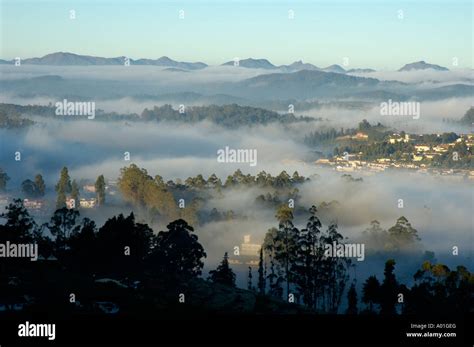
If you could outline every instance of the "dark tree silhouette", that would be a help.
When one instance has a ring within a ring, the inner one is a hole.
[[[404,313],[413,314],[419,312],[424,312],[428,314],[458,314],[462,312],[469,312],[474,306],[474,298],[472,294],[474,291],[474,274],[470,273],[465,266],[457,266],[455,270],[450,270],[445,264],[434,264],[426,260],[419,270],[414,274],[415,284],[406,296],[406,305],[404,305]]]
[[[68,194],[71,192],[72,188],[71,182],[67,167],[63,167],[60,174],[60,178],[56,186],[55,185],[55,189],[57,193],[57,197],[56,208],[59,209],[65,207],[66,203],[66,194]]]
[[[45,195],[46,187],[45,183],[41,174],[37,174],[35,177],[34,182],[36,186],[38,194],[38,196],[42,197],[43,196]]]
[[[71,266],[78,271],[85,272],[91,272],[95,268],[96,260],[95,256],[99,250],[96,248],[97,234],[96,226],[95,222],[87,218],[83,218],[81,228],[79,231],[72,233],[69,239],[70,255],[70,266]]]
[[[29,198],[33,197],[37,197],[39,195],[35,184],[32,180],[28,179],[21,183],[21,189],[25,196]]]
[[[267,258],[266,262],[271,265],[269,267],[269,272],[267,277],[269,284],[269,295],[281,298],[283,294],[283,290],[281,285],[284,280],[281,274],[280,266],[279,262],[275,258],[276,254],[281,248],[280,242],[278,241],[278,237],[279,230],[275,228],[270,228],[267,232],[265,236],[264,242],[262,247],[265,249],[265,253]]]
[[[80,194],[79,187],[76,181],[77,180],[73,180],[71,186],[71,193],[70,198],[74,200],[74,206],[75,208],[79,208],[79,200]]]
[[[389,259],[385,264],[384,275],[384,279],[381,286],[380,301],[381,309],[380,314],[396,314],[396,309],[397,295],[399,287],[398,283],[394,274],[395,264],[396,264],[393,259]]]
[[[293,281],[291,270],[291,263],[293,263],[296,257],[296,244],[298,229],[293,226],[293,214],[292,209],[285,205],[283,205],[278,208],[275,218],[279,221],[279,227],[276,240],[277,245],[275,249],[275,259],[282,263],[285,274],[286,288],[286,294],[290,294],[290,285]],[[280,179],[282,186],[289,177],[284,171],[285,175],[282,173]]]
[[[150,255],[153,243],[153,231],[146,224],[136,223],[134,214],[132,212],[127,218],[121,214],[115,217],[108,219],[105,223],[99,230],[97,236],[96,251],[96,258],[104,272],[123,275],[129,273],[136,274],[145,267],[145,260]],[[90,224],[88,231],[90,235]]]
[[[189,226],[185,220],[179,219],[174,221],[167,226],[168,231],[160,231],[155,240],[155,245],[150,260],[152,263],[155,271],[164,276],[176,276],[182,278],[192,278],[201,275],[203,264],[202,258],[207,257],[204,249],[198,241],[198,237],[191,233],[194,231],[193,227]]]
[[[10,178],[4,170],[0,168],[0,192],[2,192],[6,190],[6,186],[9,179],[10,181]]]
[[[50,221],[47,225],[47,227],[55,238],[55,246],[57,251],[64,251],[67,244],[69,238],[72,233],[77,231],[81,227],[76,225],[76,221],[79,216],[79,212],[77,210],[64,207],[55,211]]]
[[[105,189],[106,185],[105,183],[105,179],[103,175],[99,175],[95,183],[95,188],[97,200],[97,204],[100,206],[104,205],[105,201]]]
[[[358,313],[357,302],[357,294],[354,283],[352,283],[347,295],[348,295],[348,307],[346,313],[349,314],[356,314]]]
[[[265,266],[264,262],[263,251],[263,247],[260,248],[259,256],[258,275],[258,288],[259,294],[264,295],[266,290]]]
[[[232,270],[229,265],[228,258],[228,254],[226,251],[222,261],[216,269],[209,272],[209,278],[212,282],[227,285],[235,288],[235,283],[236,275]]]
[[[378,280],[375,276],[370,276],[365,282],[363,286],[363,291],[362,302],[363,302],[368,305],[368,312],[370,313],[374,313],[374,305],[377,304],[380,300],[380,284]]]
[[[318,268],[317,264],[321,262],[323,254],[321,245],[320,234],[321,223],[316,214],[317,210],[315,206],[312,206],[309,211],[310,215],[305,229],[302,229],[298,235],[297,244],[297,252],[295,261],[292,268],[295,273],[295,279],[298,289],[302,296],[304,304],[311,308],[315,308],[317,299],[317,288]]]
[[[248,277],[247,289],[249,290],[253,290],[253,286],[252,273],[252,269],[249,265],[248,270],[249,268]]]
[[[32,241],[33,234],[37,228],[37,224],[31,216],[26,208],[25,208],[21,199],[14,199],[6,208],[6,212],[0,214],[0,218],[6,219],[5,223],[0,226],[0,241],[2,242],[9,241],[15,243],[27,243]]]

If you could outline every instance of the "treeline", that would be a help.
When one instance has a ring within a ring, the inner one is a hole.
[[[371,276],[364,282],[360,301],[366,306],[358,307],[359,301],[355,285],[355,277],[349,287],[349,269],[356,265],[346,258],[336,258],[326,257],[324,252],[326,244],[344,244],[344,236],[338,232],[337,225],[331,224],[324,230],[314,205],[309,211],[309,217],[305,228],[299,229],[293,225],[292,210],[284,206],[279,209],[276,216],[279,222],[279,227],[270,229],[267,234],[260,254],[258,288],[261,293],[280,297],[284,294],[289,295],[294,291],[300,303],[319,312],[340,313],[340,305],[343,293],[347,294],[347,303],[346,314],[450,314],[472,311],[474,300],[472,293],[474,289],[474,275],[464,266],[457,266],[455,271],[442,264],[433,264],[429,261],[425,261],[420,269],[414,275],[414,285],[410,288],[397,280],[394,272],[396,263],[394,259],[386,260],[382,284],[375,276]],[[371,222],[371,227],[364,234],[376,242],[377,246],[384,245],[384,251],[402,257],[420,240],[415,230],[403,215],[397,220],[396,224],[387,231],[383,230],[377,221]],[[286,291],[281,287],[286,283]]]
[[[216,210],[205,216],[200,209],[203,204],[203,197],[207,197],[211,192],[220,193],[229,189],[248,188],[252,187],[269,188],[293,192],[296,197],[297,192],[294,188],[308,179],[295,172],[291,176],[283,170],[277,177],[263,171],[254,176],[249,174],[245,175],[239,170],[228,176],[224,183],[214,173],[206,179],[200,174],[194,177],[189,177],[183,182],[179,179],[175,181],[171,180],[165,182],[162,176],[158,175],[153,177],[148,174],[147,170],[132,164],[128,167],[122,168],[118,181],[118,187],[125,201],[147,210],[151,220],[163,217],[168,220],[180,218],[187,220],[195,226],[203,220],[219,220],[232,218],[236,216],[232,211],[220,212]]]
[[[55,108],[51,103],[47,106],[37,105],[20,105],[4,103],[0,103],[0,114],[4,114],[10,116],[14,115],[18,116],[23,115],[32,115],[47,116],[51,116],[55,114],[54,112]]]
[[[393,143],[385,142],[359,143],[336,147],[334,150],[334,156],[341,156],[345,153],[354,154],[358,154],[362,160],[372,161],[382,158],[387,158],[395,160],[402,160],[408,162],[413,162],[413,156],[417,153],[415,145],[420,144],[432,146],[454,142],[459,136],[453,133],[445,133],[440,136],[434,135],[415,136],[412,142],[397,142]],[[454,146],[449,146],[445,152],[435,154],[432,159],[424,158],[420,163],[433,167],[453,169],[468,169],[472,168],[474,163],[473,148],[468,146],[465,141],[454,143]]]
[[[448,150],[440,155],[433,157],[430,163],[433,167],[443,168],[462,169],[466,169],[471,170],[474,166],[474,149],[472,146],[470,147],[463,141],[455,144],[453,147],[449,147]]]
[[[316,207],[312,205],[305,227],[300,229],[293,224],[293,209],[282,205],[277,211],[278,228],[272,228],[268,230],[261,250],[258,271],[257,289],[261,295],[268,295],[288,301],[293,300],[316,312],[339,313],[344,293],[348,295],[348,304],[347,313],[359,313],[357,294],[355,288],[355,277],[350,285],[350,269],[355,267],[355,263],[347,257],[326,256],[326,245],[337,247],[346,243],[346,239],[339,233],[337,225],[332,222],[324,229]],[[376,290],[372,290],[374,278],[369,278],[364,286],[363,302],[367,304],[366,312],[375,313],[374,303],[381,304],[381,313],[396,313],[395,308],[398,303],[407,303],[406,299],[398,302],[400,292],[411,298],[411,291],[392,280],[394,263],[391,259],[387,263],[385,284]],[[372,222],[372,228],[363,234],[376,242],[380,242],[386,246],[385,251],[397,255],[403,254],[419,240],[416,229],[413,228],[406,218],[402,216],[397,220],[396,224],[387,231],[381,229],[377,221]],[[400,305],[399,311],[408,307],[413,307],[417,304],[411,302],[406,306]],[[463,286],[459,295],[467,295]],[[250,272],[249,283],[252,277]]]
[[[67,206],[68,202],[74,201],[73,206],[79,206],[80,192],[80,188],[76,180],[71,180],[68,169],[67,167],[63,167],[60,173],[60,178],[55,186],[55,190],[57,195],[56,202],[56,208],[59,209]],[[21,191],[26,198],[40,198],[45,196],[46,190],[46,184],[41,174],[37,174],[34,178],[34,180],[28,179],[24,180],[21,184]],[[105,204],[106,194],[106,183],[103,175],[99,175],[94,185],[96,198],[97,203],[99,206]],[[0,168],[0,192],[6,192],[7,183],[10,179],[7,173]]]
[[[6,172],[1,168],[0,169],[0,192],[4,192],[6,190],[7,184],[7,183],[10,179],[10,178]]]
[[[311,147],[323,145],[329,145],[334,144],[338,141],[345,141],[350,143],[355,141],[343,137],[350,137],[356,135],[359,131],[367,135],[368,135],[368,141],[379,141],[389,134],[388,128],[379,123],[372,125],[365,119],[359,123],[357,128],[352,128],[346,129],[342,128],[339,130],[333,128],[323,131],[314,131],[304,136],[304,143]]]
[[[80,198],[80,188],[76,180],[71,180],[68,169],[67,167],[63,167],[60,173],[60,178],[55,186],[55,190],[57,195],[56,204],[56,209],[64,208],[68,206],[74,208],[81,206],[79,202]],[[105,179],[103,175],[99,175],[96,180],[94,185],[97,204],[100,206],[105,204],[106,196],[105,189],[106,191],[106,184]]]
[[[21,184],[21,189],[25,196],[29,198],[35,198],[42,197],[45,195],[46,187],[45,183],[41,174],[37,174],[33,180],[28,179],[24,180]]]
[[[356,144],[341,146],[334,148],[334,156],[341,156],[345,153],[354,154],[360,154],[360,158],[363,160],[375,160],[381,158],[390,158],[398,160],[403,158],[406,160],[410,160],[411,156],[404,156],[404,153],[415,153],[415,148],[413,143],[399,142],[394,143],[384,142],[371,142],[373,143]]]
[[[45,300],[51,306],[50,296],[56,293],[58,299],[68,297],[68,284],[62,282],[58,270],[75,282],[74,288],[92,278],[103,278],[110,283],[108,293],[124,283],[131,283],[135,289],[122,292],[127,296],[137,295],[142,298],[140,305],[149,308],[164,300],[161,306],[176,307],[178,294],[177,289],[202,275],[203,263],[206,253],[193,229],[185,220],[179,219],[168,224],[166,229],[156,234],[148,225],[136,222],[133,212],[127,217],[120,215],[110,218],[99,229],[91,219],[85,218],[80,222],[78,210],[64,208],[56,210],[48,223],[38,226],[19,199],[9,205],[0,217],[6,221],[0,225],[0,243],[10,242],[16,244],[37,243],[41,259],[56,259],[59,266],[44,267],[31,262],[29,258],[5,258],[0,269],[0,288],[10,288],[13,275],[16,280],[30,285],[22,288],[26,294],[35,296],[34,306]],[[262,302],[263,297],[297,305],[303,305],[310,311],[321,313],[341,313],[341,302],[344,295],[348,296],[348,306],[344,313],[392,314],[455,313],[472,311],[473,303],[474,275],[462,265],[453,270],[442,264],[424,263],[414,276],[415,284],[410,288],[398,281],[394,273],[395,261],[390,259],[386,261],[383,282],[371,275],[365,282],[359,300],[354,279],[351,284],[349,270],[355,265],[346,257],[332,257],[325,254],[326,245],[342,245],[346,241],[334,223],[324,229],[314,206],[310,209],[306,226],[300,229],[294,226],[291,208],[284,206],[277,210],[278,227],[268,231],[261,249],[255,287],[251,268],[247,288]],[[225,257],[215,270],[210,271],[208,280],[215,285],[235,287],[235,274],[229,264],[227,253],[223,252]],[[199,305],[206,306],[207,300],[200,298]],[[402,240],[404,231],[400,229],[396,233]],[[256,310],[257,306],[248,305],[246,310]],[[45,282],[43,278],[54,278],[54,281]],[[0,297],[7,295],[7,291],[0,291]],[[133,305],[123,306],[127,310],[133,309]],[[279,306],[273,306],[273,312],[278,312]],[[359,308],[359,302],[365,303],[364,308]],[[141,286],[136,287],[137,279]]]
[[[466,112],[459,122],[464,125],[472,127],[474,123],[474,107],[470,107]]]
[[[26,128],[34,124],[35,124],[35,122],[29,119],[21,117],[20,113],[16,112],[7,112],[6,110],[0,109],[0,128],[13,129],[17,129]]]
[[[395,224],[387,230],[382,228],[379,221],[375,220],[370,222],[370,226],[365,230],[362,233],[361,241],[366,245],[367,249],[371,252],[382,254],[402,252],[400,251],[408,252],[420,249],[419,248],[417,243],[420,239],[416,230],[407,219],[406,217],[402,216],[397,219]]]
[[[262,125],[273,123],[280,123],[285,124],[299,122],[312,122],[317,120],[311,117],[296,116],[292,114],[281,114],[261,108],[245,106],[240,106],[235,104],[221,106],[215,105],[186,107],[181,110],[175,109],[170,105],[156,106],[151,110],[145,109],[139,118],[146,121],[166,121],[192,123],[207,121],[226,127],[232,128],[241,126]]]
[[[30,198],[37,198],[45,196],[46,187],[45,183],[41,174],[37,174],[34,178],[34,180],[28,179],[24,180],[21,184],[21,190],[25,196],[25,197]],[[10,179],[7,173],[0,167],[0,192],[6,192],[7,184]]]
[[[201,259],[207,255],[195,236],[190,233],[194,230],[183,220],[176,220],[168,225],[168,230],[154,234],[152,229],[147,225],[136,222],[133,212],[127,218],[121,214],[106,221],[102,227],[97,228],[95,222],[87,218],[79,220],[80,216],[78,209],[61,208],[55,211],[50,220],[42,225],[37,225],[34,218],[30,216],[21,199],[15,199],[0,216],[6,223],[0,226],[0,243],[10,242],[16,244],[37,243],[39,256],[45,259],[54,256],[63,265],[67,268],[76,272],[90,274],[117,276],[138,275],[144,268],[158,276],[176,277],[184,278],[200,275],[203,264]],[[30,262],[30,259],[8,258],[2,260],[16,268],[15,264],[20,264],[24,261]]]
[[[221,126],[231,128],[243,126],[265,125],[273,123],[288,124],[298,122],[312,122],[320,120],[312,117],[300,116],[296,116],[291,113],[282,114],[262,108],[246,106],[241,106],[236,104],[224,105],[192,106],[174,108],[169,104],[161,106],[156,106],[151,109],[144,109],[140,115],[134,113],[130,114],[124,114],[113,112],[106,112],[97,109],[95,119],[105,121],[121,120],[122,121],[154,121],[159,122],[163,121],[189,123],[195,123],[203,121],[208,121]],[[0,125],[4,123],[6,128],[8,124],[14,125],[23,122],[26,126],[35,123],[27,119],[20,118],[20,115],[36,115],[46,117],[58,117],[55,113],[55,107],[52,103],[47,106],[30,105],[24,106],[0,103]],[[61,117],[61,120],[66,120],[71,121],[84,118],[78,117]]]

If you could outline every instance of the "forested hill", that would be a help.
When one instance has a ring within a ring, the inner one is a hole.
[[[261,108],[245,106],[240,106],[235,104],[219,106],[215,105],[203,106],[194,106],[180,110],[173,109],[171,105],[166,105],[159,107],[155,107],[151,110],[145,109],[140,116],[142,120],[173,121],[194,123],[206,120],[216,124],[228,127],[263,124],[267,124],[275,122],[281,123],[308,122],[317,120],[311,117],[296,116],[292,114],[281,114]]]
[[[113,112],[105,112],[96,108],[95,120],[108,121],[118,120],[135,121],[161,121],[191,123],[195,123],[203,121],[208,121],[221,126],[228,127],[232,127],[262,125],[273,123],[288,124],[298,122],[313,122],[321,119],[303,116],[296,116],[290,113],[283,114],[265,109],[256,107],[242,106],[236,104],[224,105],[193,106],[187,107],[180,105],[173,107],[170,103],[159,107],[156,106],[151,109],[145,109],[140,115],[136,114],[125,114]],[[14,115],[52,117],[64,120],[84,120],[85,116],[75,115],[60,116],[56,115],[56,107],[52,104],[47,106],[31,105],[24,106],[12,104],[0,103],[0,113],[9,118]],[[100,102],[98,101],[96,107],[100,107]]]

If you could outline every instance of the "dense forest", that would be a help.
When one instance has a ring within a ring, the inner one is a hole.
[[[9,112],[4,109],[0,109],[0,128],[13,129],[19,129],[28,127],[34,124],[35,124],[35,122],[29,119],[25,118],[22,117],[19,113],[15,111],[13,112]]]
[[[152,110],[145,109],[140,116],[141,119],[147,121],[151,120],[158,121],[176,121],[188,123],[195,123],[206,120],[222,126],[231,128],[240,126],[244,126],[260,124],[278,123],[285,124],[299,122],[315,122],[317,119],[310,117],[296,116],[290,113],[284,114],[280,114],[276,112],[254,107],[242,106],[235,104],[219,106],[214,105],[206,106],[195,106],[183,108],[176,110],[170,105],[166,105],[159,107],[155,106]]]
[[[155,220],[161,218],[168,220],[173,220],[177,218],[182,218],[195,225],[208,221],[215,221],[225,219],[233,219],[237,215],[232,211],[218,211],[214,209],[207,214],[201,210],[203,202],[213,194],[221,195],[226,191],[235,189],[256,187],[264,189],[279,195],[281,199],[298,199],[298,186],[309,179],[301,176],[296,171],[291,176],[284,170],[277,177],[263,171],[254,176],[249,174],[244,174],[238,169],[223,182],[213,173],[207,180],[200,174],[194,177],[189,177],[183,182],[179,180],[165,182],[160,175],[150,176],[146,170],[132,164],[128,167],[122,168],[118,181],[118,187],[124,200],[128,202],[137,208],[145,209],[150,220]],[[257,201],[264,203],[265,198],[257,197]]]
[[[316,118],[303,116],[296,116],[291,113],[282,114],[261,108],[245,106],[240,106],[236,104],[225,105],[193,106],[185,107],[183,104],[176,108],[168,104],[159,107],[155,106],[152,110],[146,109],[140,114],[121,114],[114,112],[105,112],[102,110],[96,110],[95,118],[104,121],[154,121],[159,122],[163,121],[172,122],[195,123],[203,121],[207,121],[224,127],[233,128],[243,126],[247,126],[264,125],[272,123],[288,124],[299,122],[314,122],[320,120]],[[11,104],[0,103],[0,126],[5,127],[17,127],[31,125],[31,121],[19,117],[24,115],[59,118],[56,114],[56,109],[52,103],[47,106],[28,105],[26,106]],[[79,120],[85,118],[80,116],[61,116],[61,120]],[[25,124],[21,125],[20,119]]]
[[[394,271],[396,264],[394,259],[386,260],[383,280],[370,275],[366,280],[361,293],[357,293],[350,270],[356,265],[346,257],[328,257],[325,252],[325,244],[344,244],[345,239],[334,223],[324,229],[315,206],[309,208],[306,226],[300,229],[293,225],[292,209],[281,207],[276,211],[277,226],[268,230],[260,252],[258,271],[253,275],[250,267],[247,289],[235,288],[235,276],[224,249],[222,262],[204,280],[202,273],[206,253],[191,225],[182,219],[171,221],[165,230],[155,233],[148,225],[136,222],[133,213],[128,216],[119,215],[109,218],[100,228],[89,218],[80,219],[79,210],[63,208],[56,210],[47,223],[38,226],[19,199],[12,202],[0,216],[5,221],[0,227],[0,244],[38,244],[37,262],[26,258],[4,258],[0,270],[0,305],[13,305],[26,314],[47,310],[53,316],[69,317],[89,315],[123,315],[147,318],[187,313],[198,315],[208,311],[260,313],[286,313],[293,314],[298,312],[364,314],[455,313],[466,312],[473,309],[474,276],[464,265],[451,269],[442,264],[425,261],[414,275],[414,283],[410,288],[397,280]],[[396,239],[399,245],[417,242],[416,231],[402,217],[395,227],[388,231],[391,238]],[[347,295],[347,306],[343,311],[341,304],[343,295]]]

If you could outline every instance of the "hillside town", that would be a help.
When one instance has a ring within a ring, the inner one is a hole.
[[[403,169],[414,170],[420,173],[428,173],[438,175],[449,175],[461,177],[474,180],[474,171],[472,163],[473,157],[472,150],[474,147],[474,134],[462,134],[454,140],[446,143],[433,144],[432,140],[424,142],[423,135],[413,135],[402,133],[394,133],[381,142],[359,147],[363,149],[370,146],[391,144],[392,145],[402,145],[398,148],[405,150],[399,153],[395,153],[385,156],[370,155],[362,150],[356,153],[347,151],[342,152],[328,158],[320,158],[314,163],[319,166],[329,166],[340,172],[354,172],[358,171],[379,172],[391,169]],[[368,141],[368,135],[362,132],[358,133],[350,137],[351,140],[360,141]],[[462,160],[464,165],[449,165],[449,163],[456,163]],[[442,159],[446,160],[448,165],[440,160]],[[436,134],[438,138],[442,134]]]

